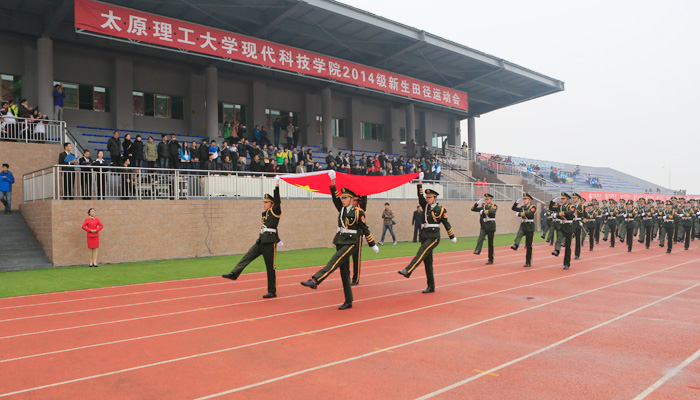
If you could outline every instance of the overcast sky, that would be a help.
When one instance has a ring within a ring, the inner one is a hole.
[[[591,1],[583,2],[503,0],[499,1],[435,0],[344,0],[348,4],[501,58],[565,82],[565,91],[483,115],[477,122],[477,151],[535,158],[585,165],[611,167],[667,187],[671,168],[671,188],[700,194],[700,179],[696,176],[700,165],[700,37],[700,1]],[[466,141],[466,122],[462,126],[463,141]]]

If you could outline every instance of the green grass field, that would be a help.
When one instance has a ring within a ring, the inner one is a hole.
[[[202,277],[215,276],[230,272],[243,255],[231,255],[199,258],[153,261],[112,264],[103,265],[97,268],[79,267],[69,267],[39,270],[17,271],[0,273],[0,298],[16,296],[141,283]],[[277,252],[277,269],[286,269],[325,265],[334,252],[334,248],[317,248],[309,249]],[[415,255],[419,244],[408,242],[401,242],[397,245],[387,244],[381,246],[378,255],[365,245],[362,254],[363,260],[373,260]],[[458,238],[457,244],[450,243],[449,239],[443,239],[435,251],[437,253],[474,249],[477,237]],[[504,246],[512,244],[515,234],[504,234],[495,236],[495,246]],[[265,267],[262,256],[248,266],[244,273],[264,271]],[[536,243],[543,241],[537,232],[534,239]]]

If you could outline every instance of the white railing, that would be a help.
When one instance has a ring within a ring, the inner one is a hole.
[[[27,142],[55,143],[60,144],[65,141],[65,129],[66,125],[64,121],[41,119],[11,117],[5,116],[0,124],[0,139]]]
[[[57,165],[23,175],[24,195],[25,202],[47,199],[113,199],[136,200],[161,199],[261,199],[265,193],[271,193],[274,188],[274,174],[264,173],[191,170],[84,166],[64,166]],[[487,192],[493,195],[497,201],[518,199],[523,195],[522,185],[489,184],[488,188],[470,182],[426,181],[423,188],[432,188],[440,193],[440,198],[446,200],[465,200],[474,201],[482,197]],[[416,199],[416,183],[412,182],[389,191],[369,196],[374,199]],[[308,191],[292,185],[280,185],[282,197],[288,199],[305,199],[328,198],[329,195]]]

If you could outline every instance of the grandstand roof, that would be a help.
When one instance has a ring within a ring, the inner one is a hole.
[[[268,40],[390,71],[466,92],[469,97],[469,115],[479,115],[515,104],[564,90],[563,82],[499,58],[420,30],[333,0],[177,0],[169,1],[109,0],[105,2]],[[0,29],[37,36],[50,37],[57,35],[63,40],[113,47],[104,40],[77,35],[65,26],[73,22],[73,0],[39,0],[28,2],[21,0],[3,0],[0,4],[0,13],[11,20]]]

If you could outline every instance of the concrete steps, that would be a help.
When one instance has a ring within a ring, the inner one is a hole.
[[[22,216],[18,212],[14,211],[10,215],[0,214],[0,231],[2,231],[3,238],[0,242],[0,272],[22,270],[49,268],[53,267],[46,255]]]

